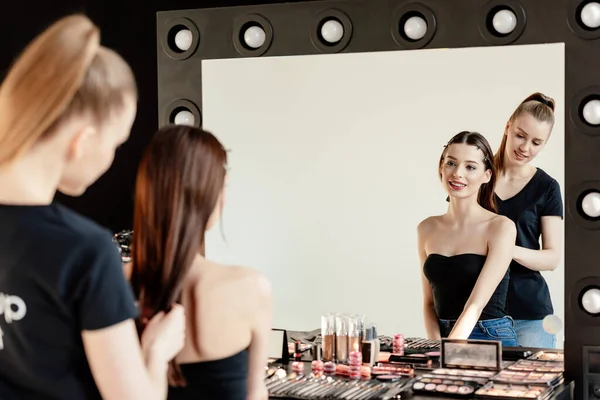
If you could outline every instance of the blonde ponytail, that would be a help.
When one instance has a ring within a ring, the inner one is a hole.
[[[112,51],[100,46],[100,31],[86,16],[77,14],[65,17],[56,22],[34,39],[24,50],[14,63],[0,87],[0,166],[12,162],[25,153],[38,141],[53,133],[63,120],[75,114],[89,112],[94,116],[104,118],[111,110],[121,107],[125,92],[137,96],[137,90],[132,72],[124,60]]]

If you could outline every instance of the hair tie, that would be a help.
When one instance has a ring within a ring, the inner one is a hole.
[[[544,104],[550,108],[552,108],[550,102],[542,96],[538,96],[540,97],[537,99],[540,103]]]

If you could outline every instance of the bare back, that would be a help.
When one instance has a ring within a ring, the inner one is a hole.
[[[188,333],[184,347],[176,359],[180,363],[198,362],[215,360],[229,357],[249,347],[259,318],[257,314],[263,311],[258,308],[259,298],[259,292],[256,284],[257,274],[252,270],[240,267],[226,267],[204,260],[200,260],[195,262],[185,283],[182,294],[182,304],[186,310],[187,321],[186,325]]]

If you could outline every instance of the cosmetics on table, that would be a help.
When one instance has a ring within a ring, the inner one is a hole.
[[[491,382],[479,388],[475,393],[476,397],[488,399],[533,399],[540,400],[548,398],[551,394],[553,390],[549,387],[544,385],[529,385],[509,384]]]
[[[560,362],[564,363],[564,353],[556,352],[548,352],[540,351],[530,356],[528,359],[532,360],[547,361],[551,361]]]
[[[361,351],[361,341],[363,334],[362,330],[363,328],[361,320],[361,316],[357,315],[347,316],[348,332],[348,353],[357,352]]]
[[[485,378],[476,378],[464,375],[457,374],[451,376],[445,375],[426,374],[416,380],[412,384],[412,392],[420,394],[425,394],[446,395],[454,397],[472,397],[476,390],[488,382]]]
[[[348,359],[348,336],[349,320],[349,316],[345,314],[337,314],[335,317],[335,328],[336,332],[335,339],[335,358],[338,363],[346,363]]]
[[[321,317],[321,337],[322,355],[323,361],[334,361],[335,359],[335,314],[326,314]]]
[[[319,377],[309,376],[299,377],[296,375],[292,375],[280,380],[266,385],[269,391],[269,398],[321,399],[366,400],[366,399],[381,400],[390,400],[394,398],[404,390],[408,381],[407,378],[391,376],[389,379],[384,378],[381,380],[374,379],[370,380],[350,380],[345,378],[333,377]]]
[[[520,360],[513,364],[508,367],[509,370],[520,371],[534,372],[549,373],[560,373],[564,372],[564,362],[549,361],[529,360]]]
[[[367,325],[364,331],[364,337],[361,344],[361,351],[363,358],[363,365],[373,366],[377,362],[379,358],[379,341],[376,335],[376,329],[375,325]]]

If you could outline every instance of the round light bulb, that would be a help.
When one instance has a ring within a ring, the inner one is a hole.
[[[583,108],[583,117],[586,122],[592,125],[600,125],[600,100],[594,99],[596,100],[591,100],[587,102]]]
[[[543,320],[542,322],[543,328],[547,333],[556,335],[558,333],[562,330],[562,326],[563,326],[561,318],[556,315],[547,315]]]
[[[581,303],[585,311],[591,314],[600,314],[600,289],[596,288],[593,288],[586,291],[582,297]]]
[[[176,35],[175,36],[175,44],[179,50],[184,51],[188,51],[191,46],[193,38],[192,32],[190,30],[186,29],[181,29],[183,30],[178,31]]]
[[[406,21],[404,25],[404,32],[409,39],[414,40],[418,40],[422,39],[425,35],[427,31],[427,22],[421,17],[417,16],[413,16]]]
[[[259,48],[265,44],[266,38],[266,34],[264,30],[259,26],[252,26],[247,28],[244,34],[244,40],[246,44],[251,48],[255,49]]]
[[[192,112],[191,112],[187,110],[183,110],[179,112],[175,115],[174,122],[177,125],[185,125],[194,126],[195,122],[195,118]]]
[[[581,11],[581,20],[585,26],[591,29],[595,29],[600,27],[600,3],[596,2],[590,2],[583,7]]]
[[[581,207],[583,212],[588,216],[592,218],[596,218],[600,217],[600,192],[591,192],[586,195],[583,199],[581,203]]]
[[[510,10],[504,9],[497,12],[492,19],[492,23],[494,30],[500,34],[505,35],[511,33],[515,28],[517,24],[517,18],[515,14]]]
[[[342,38],[344,34],[344,30],[343,25],[338,21],[333,19],[329,19],[331,20],[326,21],[321,28],[321,35],[323,39],[329,43],[335,43],[339,42]]]

